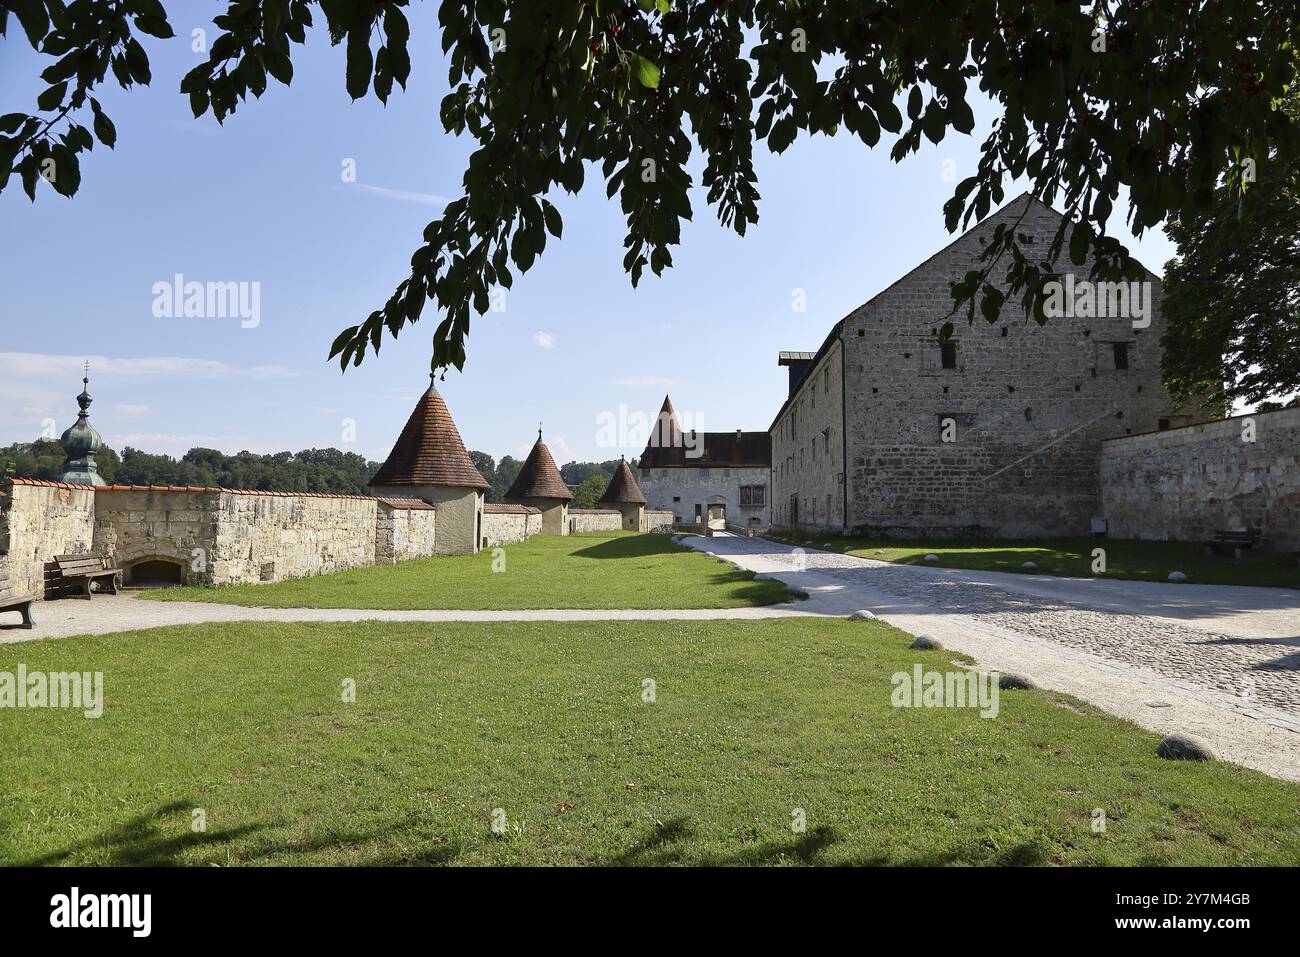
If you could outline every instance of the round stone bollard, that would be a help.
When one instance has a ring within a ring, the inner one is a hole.
[[[1171,760],[1209,761],[1216,760],[1217,756],[1211,747],[1204,741],[1192,735],[1177,733],[1173,733],[1164,737],[1157,746],[1156,753],[1159,757]]]
[[[999,676],[998,685],[1001,690],[1024,690],[1036,688],[1036,684],[1027,676],[1016,673],[1003,673]]]
[[[927,562],[936,562],[939,560],[937,555],[933,554],[928,554],[923,558]]]
[[[850,621],[864,621],[875,620],[877,616],[869,610],[864,609],[860,609],[855,611],[848,616]]]
[[[1167,580],[1171,582],[1182,582],[1187,580],[1187,576],[1181,571],[1173,571],[1168,576]]]
[[[1036,570],[1038,567],[1037,563],[1031,560],[1023,563],[1022,568],[1029,570]]]
[[[727,564],[729,563],[727,559],[722,557],[717,557],[716,562],[720,564]]]
[[[928,636],[917,636],[909,647],[915,650],[941,650],[943,647],[939,641]]]

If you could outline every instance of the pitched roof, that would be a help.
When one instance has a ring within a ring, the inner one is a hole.
[[[771,435],[767,432],[690,432],[685,435],[681,444],[671,447],[656,446],[652,439],[643,452],[638,464],[642,468],[682,467],[691,468],[726,467],[771,467]]]
[[[443,399],[432,382],[415,407],[387,459],[370,482],[369,486],[406,485],[422,485],[486,488],[490,485],[478,471],[471,460]]]
[[[598,503],[645,504],[647,500],[639,488],[633,474],[624,460],[617,467]]]
[[[505,496],[506,499],[527,498],[550,498],[570,500],[574,497],[564,481],[547,446],[542,442],[540,428],[538,438],[521,468],[518,475]]]
[[[680,445],[681,435],[681,428],[674,408],[667,393],[655,423],[652,429],[649,444],[661,447],[672,447]]]
[[[535,514],[540,514],[540,510],[535,507],[519,504],[495,503],[485,503],[484,508],[485,514],[520,514],[524,515]]]

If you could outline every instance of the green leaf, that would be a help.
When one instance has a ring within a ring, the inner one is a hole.
[[[369,43],[368,30],[357,29],[349,32],[347,46],[346,87],[350,97],[354,100],[364,97],[369,88],[373,66],[373,58]]]
[[[1088,227],[1082,223],[1078,223],[1073,226],[1069,243],[1069,258],[1074,265],[1081,266],[1086,264],[1090,237]]]
[[[147,56],[143,48],[133,36],[127,43],[125,51],[125,63],[131,78],[136,82],[143,85],[148,85],[151,80],[150,68]]]
[[[657,89],[660,83],[661,73],[659,67],[647,58],[635,53],[630,53],[629,57],[633,74],[641,86],[650,89]]]
[[[152,16],[141,16],[136,18],[135,23],[136,27],[145,33],[158,38],[167,39],[175,36],[173,29],[165,19]]]
[[[49,30],[50,25],[48,15],[44,3],[40,0],[13,0],[9,5],[17,17],[34,49],[38,49],[41,42]],[[33,191],[29,190],[29,195],[33,195]]]
[[[94,114],[93,126],[96,137],[105,145],[111,148],[115,145],[116,134],[114,125],[103,112],[96,110]]]
[[[27,114],[21,112],[6,114],[0,117],[0,132],[7,134],[12,134],[16,132],[27,118]]]
[[[542,197],[541,202],[545,224],[548,231],[556,238],[561,238],[562,230],[562,219],[557,209],[546,199]]]
[[[58,108],[62,102],[68,85],[65,81],[50,87],[37,97],[38,108],[43,111],[52,111]]]

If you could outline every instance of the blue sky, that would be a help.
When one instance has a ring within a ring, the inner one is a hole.
[[[91,359],[93,422],[110,444],[178,455],[192,446],[261,452],[332,446],[383,459],[426,383],[433,312],[345,375],[326,358],[331,340],[388,298],[443,198],[457,196],[470,142],[443,133],[437,113],[447,88],[433,4],[414,5],[411,83],[384,107],[371,97],[352,104],[343,87],[343,54],[319,28],[296,50],[293,89],[274,84],[219,128],[210,115],[195,121],[177,89],[180,77],[201,59],[190,48],[190,30],[210,25],[211,5],[189,2],[170,17],[178,37],[147,43],[155,81],[128,93],[106,87],[100,98],[118,128],[118,147],[83,157],[81,191],[70,201],[45,188],[32,206],[15,181],[0,200],[0,444],[36,438],[53,418],[60,433],[74,419],[82,360]],[[672,269],[633,290],[622,268],[623,216],[592,174],[582,196],[551,195],[564,217],[564,235],[507,294],[504,311],[475,319],[465,372],[449,371],[441,388],[468,447],[499,455],[526,453],[540,420],[557,460],[601,460],[641,451],[635,443],[618,449],[598,442],[600,416],[656,412],[666,391],[680,413],[704,430],[765,429],[784,397],[786,374],[776,363],[778,350],[816,350],[832,324],[951,240],[940,211],[953,186],[943,178],[947,159],[959,179],[973,172],[990,109],[972,137],[952,136],[898,166],[888,160],[888,140],[872,151],[848,136],[801,141],[779,158],[759,148],[760,223],[742,240],[719,226],[699,191]],[[153,285],[180,273],[187,281],[260,283],[260,322],[244,329],[239,320],[155,317]],[[13,35],[0,42],[0,113],[30,109],[43,84],[34,78],[48,61]],[[1157,232],[1132,245],[1137,257],[1159,274],[1173,247]],[[356,183],[341,179],[348,159],[356,162]],[[793,311],[795,290],[804,290],[806,312]],[[1119,203],[1114,234],[1128,237]]]

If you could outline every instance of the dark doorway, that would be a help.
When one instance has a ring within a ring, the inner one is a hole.
[[[799,523],[799,517],[798,496],[793,494],[790,498],[790,523],[792,527],[797,527]]]
[[[136,587],[160,587],[177,586],[183,584],[183,567],[178,563],[163,559],[150,559],[135,563],[128,568],[125,584]]]

